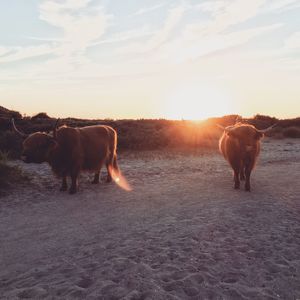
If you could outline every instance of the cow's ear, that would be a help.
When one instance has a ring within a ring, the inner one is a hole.
[[[227,135],[231,137],[237,138],[238,136],[237,132],[235,130],[231,130],[227,132]]]
[[[264,133],[257,131],[255,136],[257,140],[258,140],[264,137]]]
[[[57,141],[53,138],[52,137],[48,139],[48,146],[51,147],[55,147],[57,145]]]

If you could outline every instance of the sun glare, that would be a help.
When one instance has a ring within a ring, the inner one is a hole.
[[[165,116],[169,119],[201,120],[206,118],[226,115],[231,113],[232,111],[230,100],[227,94],[219,88],[208,85],[186,84],[187,85],[182,85],[176,88],[166,96]]]

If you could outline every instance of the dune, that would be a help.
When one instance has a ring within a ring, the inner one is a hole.
[[[248,193],[243,190],[234,190],[231,170],[220,154],[215,152],[188,154],[168,152],[121,153],[119,164],[126,179],[132,188],[130,193],[113,184],[102,183],[96,186],[89,183],[92,176],[85,174],[81,175],[79,193],[73,196],[58,191],[59,183],[53,176],[47,164],[31,165],[16,162],[34,178],[29,186],[19,186],[8,195],[0,199],[0,298],[5,299],[231,299],[300,299],[300,142],[296,140],[275,140],[267,139],[263,142],[261,156],[252,177],[252,192]]]

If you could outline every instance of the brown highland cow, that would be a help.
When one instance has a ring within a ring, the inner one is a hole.
[[[219,148],[225,159],[228,161],[234,172],[234,188],[239,190],[240,186],[240,180],[245,180],[245,190],[250,192],[250,176],[253,169],[257,160],[260,150],[260,141],[264,134],[265,133],[275,126],[274,125],[264,130],[257,130],[254,126],[247,124],[238,123],[236,124],[225,128],[219,125],[224,131],[222,136],[219,142]]]
[[[93,183],[95,184],[99,183],[99,177],[101,168],[105,163],[108,173],[107,178],[107,182],[111,182],[113,174],[119,174],[116,151],[117,143],[117,134],[115,130],[108,126],[97,125],[80,128],[75,128],[64,126],[57,129],[57,121],[53,131],[53,135],[41,132],[37,132],[29,135],[24,134],[17,129],[13,119],[12,124],[14,131],[24,138],[23,147],[22,160],[27,163],[40,163],[47,162],[51,167],[53,171],[62,181],[61,191],[65,191],[68,187],[67,182],[67,176],[71,177],[71,186],[69,190],[70,195],[76,193],[78,184],[77,182],[80,171],[91,171],[95,172]]]

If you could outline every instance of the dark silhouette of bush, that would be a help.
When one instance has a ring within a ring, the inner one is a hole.
[[[22,116],[19,112],[11,110],[8,109],[1,106],[0,107],[0,118],[5,119],[10,119],[12,118],[17,119],[21,119],[22,117]]]
[[[32,120],[39,119],[52,119],[46,114],[48,113],[42,112],[39,113],[31,117]]]
[[[267,135],[275,138],[292,137],[299,137],[300,118],[281,120],[272,117],[261,115],[257,115],[253,118],[243,119],[238,115],[228,115],[223,117],[213,118],[197,122],[183,120],[179,121],[175,120],[155,119],[125,120],[114,120],[110,119],[100,120],[87,120],[75,118],[67,118],[59,121],[59,126],[65,125],[73,127],[80,127],[99,124],[108,125],[117,130],[118,136],[118,148],[120,151],[125,150],[147,150],[170,149],[189,149],[193,151],[200,148],[210,148],[217,149],[218,141],[223,131],[218,128],[217,124],[224,126],[235,124],[237,120],[246,123],[252,124],[259,129],[264,129],[274,124],[278,124]],[[5,151],[9,151],[11,157],[19,157],[22,146],[22,139],[12,132],[10,118],[0,118],[0,150]],[[33,118],[25,117],[16,120],[16,124],[19,129],[28,134],[39,131],[44,132],[51,132],[56,122],[56,118],[50,118],[43,112],[45,118],[38,118],[36,114]]]
[[[0,131],[0,151],[4,153],[9,153],[9,157],[12,158],[16,158],[20,157],[22,150],[22,139],[14,133],[11,131]]]
[[[289,138],[300,138],[300,127],[292,126],[290,127],[288,127],[283,130],[283,136]]]
[[[29,176],[22,171],[18,166],[15,166],[8,164],[8,159],[9,153],[0,151],[0,196],[2,196],[8,193],[8,189],[11,187],[15,187],[15,185],[20,183],[29,182],[30,180]]]

